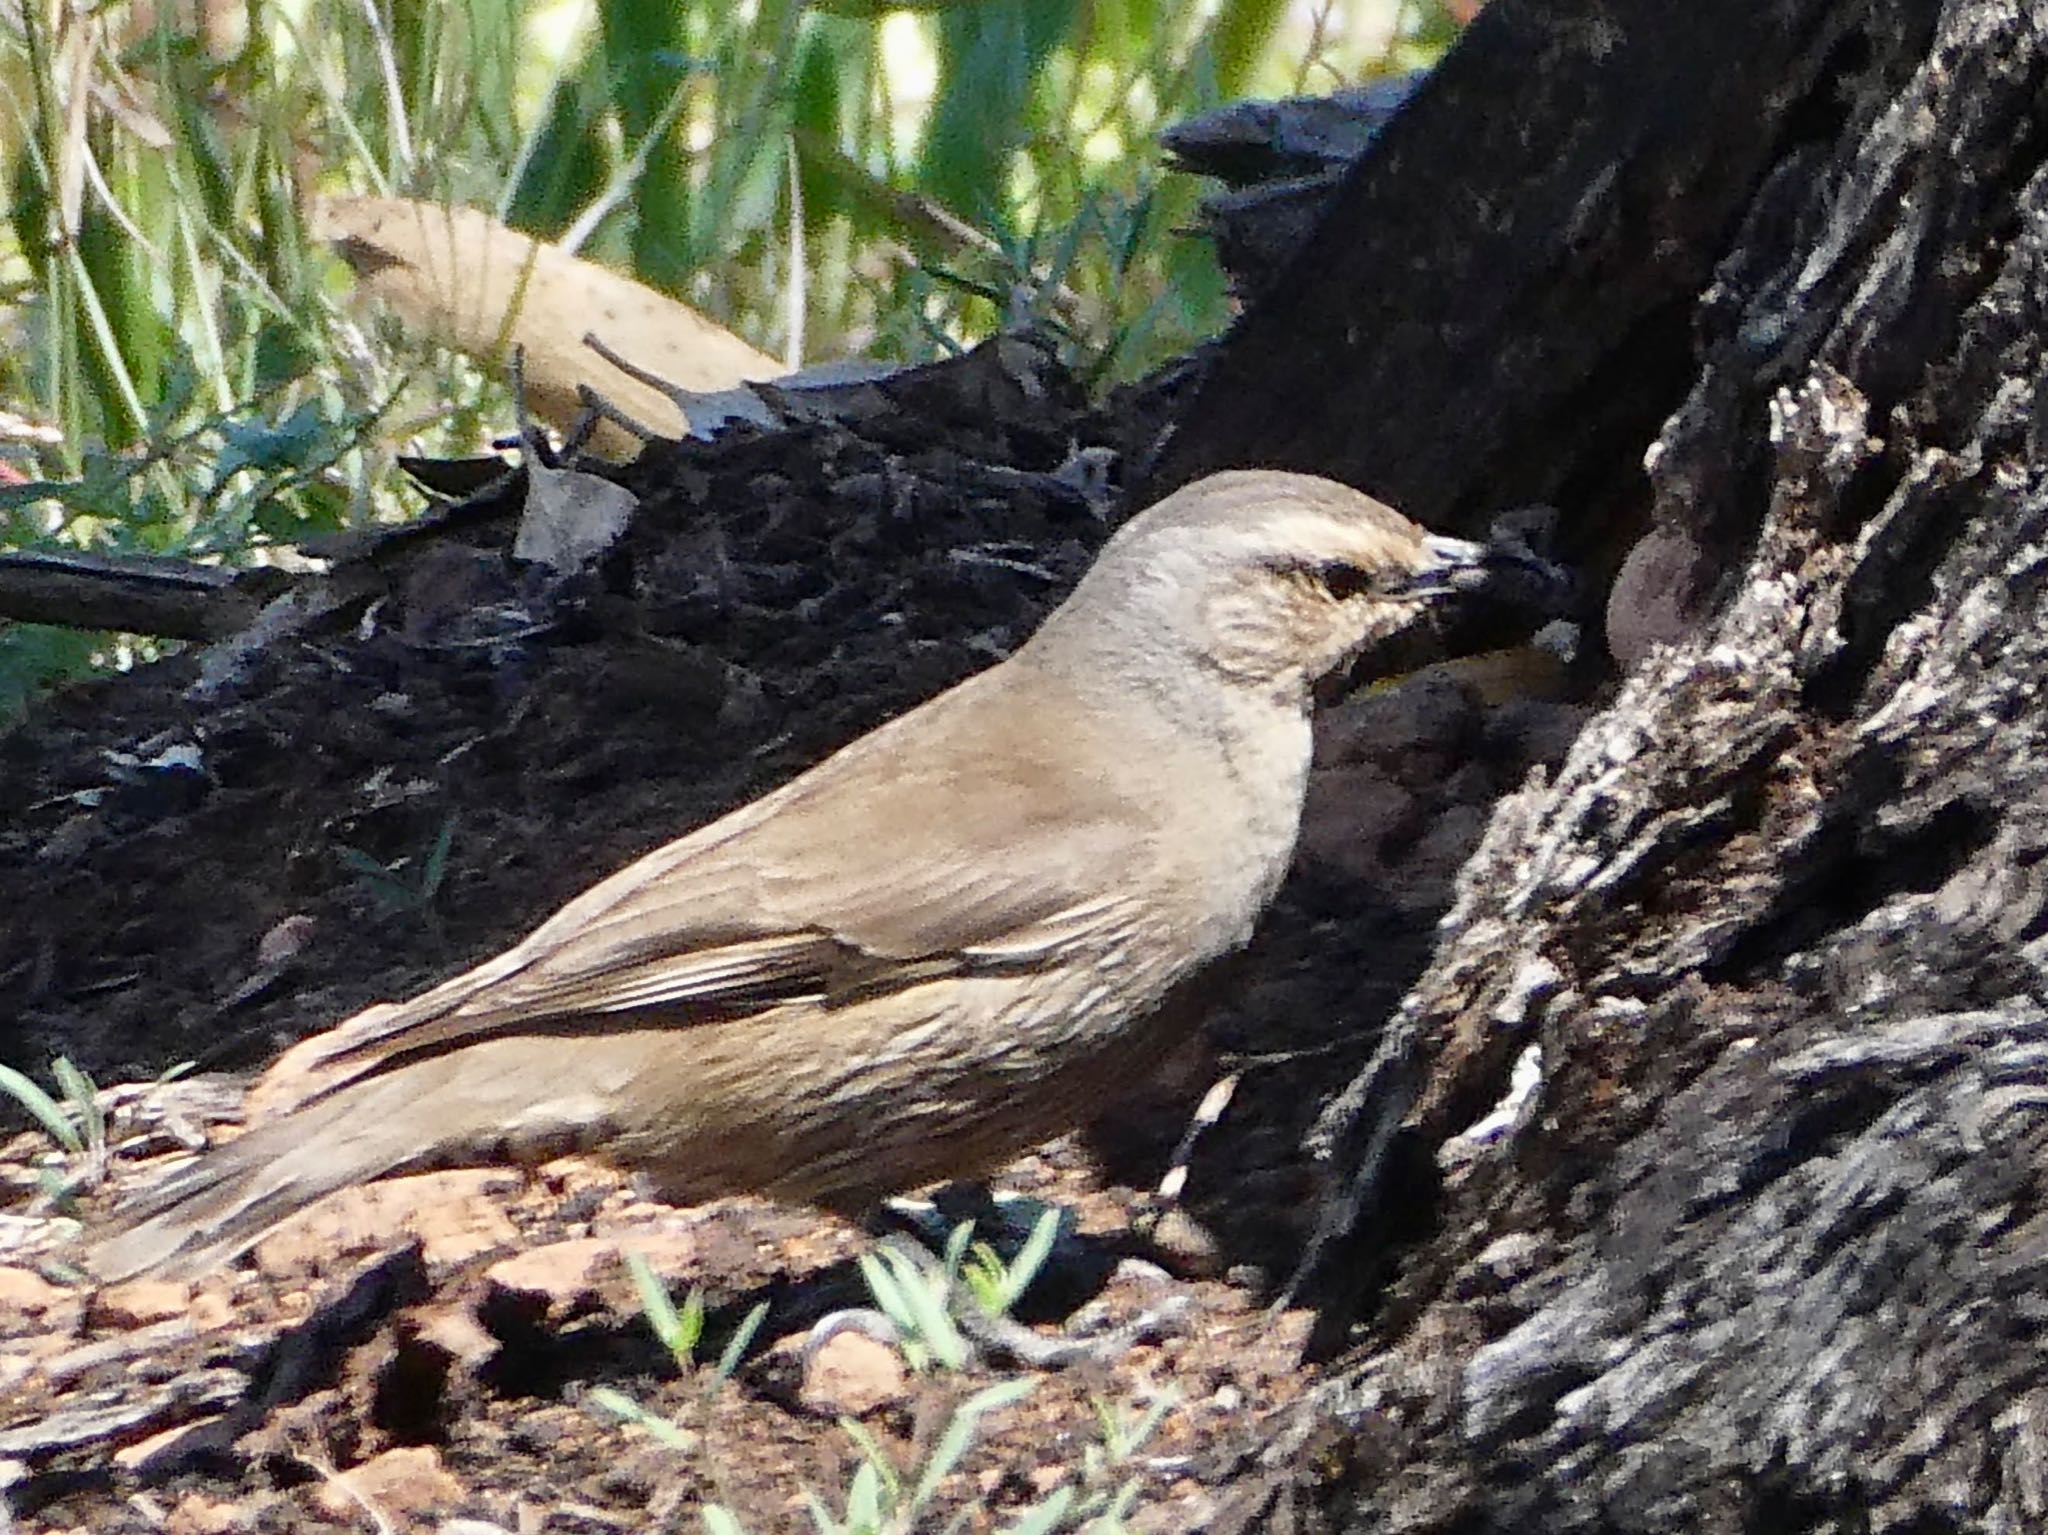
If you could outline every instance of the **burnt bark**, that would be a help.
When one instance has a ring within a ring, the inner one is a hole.
[[[1495,107],[1611,208],[1661,145],[1708,187],[1664,272],[1617,274],[1624,308],[1599,335],[1548,332],[1586,307],[1590,276],[1542,274],[1570,243],[1517,225],[1523,256],[1495,297],[1453,282],[1425,321],[1460,356],[1518,314],[1536,338],[1504,350],[1482,397],[1474,460],[1452,483],[1438,440],[1401,441],[1364,481],[1429,485],[1453,505],[1517,461],[1524,432],[1598,385],[1599,361],[1558,379],[1555,359],[1625,351],[1670,271],[1714,274],[1684,318],[1693,336],[1690,387],[1648,447],[1649,524],[1611,596],[1614,632],[1656,637],[1560,765],[1502,802],[1460,882],[1434,958],[1324,1128],[1338,1186],[1314,1266],[1339,1367],[1242,1490],[1242,1521],[1379,1530],[2024,1530],[2048,1519],[2048,825],[2048,471],[2042,338],[2048,310],[2048,23],[2041,7],[1957,0],[1950,4],[1746,6],[1747,27],[1710,8],[1605,6],[1643,131],[1614,138],[1592,53]],[[1486,193],[1437,188],[1453,252],[1498,248]],[[1726,116],[1778,115],[1744,142],[1682,143],[1669,130],[1706,104]],[[1389,209],[1419,202],[1410,166],[1364,164],[1351,193]],[[1206,388],[1256,375],[1263,326],[1248,320]],[[1381,359],[1338,380],[1398,376],[1406,333],[1382,325]],[[1504,0],[1496,29],[1562,27]],[[1389,432],[1352,398],[1367,452]],[[1365,349],[1388,299],[1365,286]],[[1487,312],[1469,323],[1450,312],[1468,292]],[[1518,1060],[1537,1068],[1526,1095],[1510,1091]],[[1443,395],[1401,413],[1410,433]],[[1387,1253],[1394,1229],[1427,1234]]]
[[[1357,162],[1319,228],[1217,352],[1196,395],[1158,452],[1148,488],[1161,492],[1216,469],[1251,463],[1323,472],[1362,486],[1430,524],[1479,531],[1497,507],[1541,500],[1573,508],[1566,550],[1605,575],[1602,556],[1638,526],[1649,497],[1639,453],[1690,386],[1699,301],[1745,220],[1781,202],[1787,167],[1816,173],[1840,137],[1862,133],[1924,52],[1937,7],[1931,0],[1747,0],[1715,6],[1668,6],[1656,0],[1576,0],[1540,5],[1508,0],[1490,6]]]
[[[178,639],[215,639],[247,625],[257,609],[256,598],[236,588],[235,572],[175,559],[51,551],[15,551],[0,554],[0,620],[112,629]]]

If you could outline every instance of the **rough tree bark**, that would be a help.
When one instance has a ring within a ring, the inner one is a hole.
[[[1244,1489],[1243,1522],[1382,1530],[2018,1530],[2048,1527],[2048,787],[2048,393],[2048,12],[2008,3],[1528,6],[1504,0],[1496,31],[1602,26],[1605,41],[1533,61],[1560,71],[1494,103],[1537,153],[1625,89],[1661,134],[1593,141],[1555,174],[1520,160],[1473,167],[1488,186],[1579,177],[1589,200],[1637,183],[1636,161],[1704,106],[1776,114],[1759,159],[1703,143],[1690,188],[1742,195],[1722,239],[1696,220],[1659,273],[1614,273],[1625,304],[1675,274],[1713,273],[1691,311],[1692,382],[1649,450],[1650,531],[1623,566],[1610,609],[1616,635],[1671,638],[1638,662],[1559,768],[1503,803],[1461,881],[1435,957],[1329,1124],[1338,1183],[1319,1268],[1331,1320],[1356,1319],[1350,1353]],[[1479,394],[1520,417],[1471,429],[1478,448],[1446,496],[1469,502],[1534,449],[1520,435],[1545,418],[1582,478],[1591,460],[1555,418],[1558,403],[1595,389],[1617,341],[1576,333],[1511,349]],[[1409,337],[1365,335],[1325,357],[1326,411],[1372,407]],[[1399,162],[1362,167],[1317,245],[1338,250],[1347,210],[1421,200]],[[1210,378],[1198,423],[1271,342],[1248,321]],[[1486,197],[1440,184],[1438,221],[1469,220],[1447,249],[1486,245]],[[1444,474],[1440,431],[1357,478]],[[1523,275],[1571,246],[1570,224],[1522,221]],[[1578,272],[1519,302],[1520,323],[1583,301],[1590,279]],[[1575,360],[1535,406],[1515,403],[1534,355]],[[1533,1091],[1474,1134],[1524,1058],[1541,1064]],[[1169,449],[1168,478],[1231,444]],[[1608,82],[1609,60],[1678,70]],[[1426,1238],[1385,1252],[1391,1220]],[[1452,58],[1440,94],[1465,91]]]
[[[1552,500],[1571,511],[1568,551],[1596,565],[1643,516],[1642,449],[1690,386],[1701,296],[1752,210],[1783,201],[1784,184],[1818,172],[1840,138],[1884,104],[1923,53],[1936,8],[1931,0],[1746,0],[1714,6],[1669,6],[1654,0],[1500,0],[1486,11],[1355,168],[1320,228],[1244,318],[1160,448],[1148,488],[1160,492],[1218,468],[1253,463],[1314,470],[1358,483],[1429,523],[1478,530],[1500,505]]]

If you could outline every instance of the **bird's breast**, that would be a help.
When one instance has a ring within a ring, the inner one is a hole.
[[[1312,744],[1308,718],[1302,710],[1254,700],[1243,712],[1252,717],[1232,722],[1238,727],[1219,732],[1215,784],[1207,798],[1213,806],[1195,849],[1201,864],[1201,877],[1209,881],[1219,953],[1242,945],[1286,876],[1297,842]]]

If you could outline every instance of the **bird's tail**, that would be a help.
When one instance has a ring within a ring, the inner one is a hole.
[[[419,1143],[420,1116],[387,1112],[394,1106],[366,1100],[384,1097],[399,1078],[369,1081],[251,1130],[226,1145],[212,1149],[124,1206],[100,1235],[86,1261],[89,1272],[106,1284],[150,1273],[168,1277],[191,1277],[234,1258],[292,1215],[345,1186],[379,1178],[425,1160],[437,1148]]]
[[[474,1069],[451,1091],[457,1061],[445,1057],[358,1081],[260,1124],[224,1146],[210,1150],[119,1210],[87,1256],[87,1268],[104,1283],[147,1274],[190,1278],[231,1260],[285,1220],[336,1190],[401,1173],[506,1160],[537,1161],[584,1143],[586,1106],[546,1094],[537,1102],[531,1074]]]

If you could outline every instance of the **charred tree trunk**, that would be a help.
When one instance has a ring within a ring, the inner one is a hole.
[[[1518,251],[1503,299],[1480,274],[1443,292],[1478,307],[1426,321],[1471,367],[1473,455],[1454,468],[1427,417],[1456,403],[1445,389],[1378,419],[1413,345],[1387,288],[1346,267],[1335,292],[1292,293],[1231,338],[1168,465],[1169,478],[1243,445],[1196,430],[1250,388],[1245,435],[1275,429],[1256,381],[1316,303],[1359,301],[1374,319],[1318,355],[1321,419],[1349,418],[1363,484],[1454,505],[1524,494],[1496,479],[1554,448],[1559,473],[1618,485],[1640,453],[1572,434],[1569,418],[1622,422],[1605,384],[1625,365],[1659,372],[1628,340],[1689,286],[1690,388],[1648,448],[1649,531],[1622,561],[1608,616],[1627,676],[1561,765],[1502,803],[1461,880],[1435,956],[1327,1126],[1337,1185],[1317,1261],[1328,1343],[1350,1350],[1236,1510],[1248,1522],[1380,1530],[2030,1530],[2048,1523],[2048,741],[2048,393],[2048,17],[2038,5],[1785,3],[1721,9],[1635,4],[1523,8],[1504,0],[1474,53],[1526,29],[1604,37],[1531,57],[1528,77],[1487,109],[1539,158],[1471,167],[1487,188],[1582,186],[1582,211],[1544,225],[1404,148],[1422,129],[1360,166],[1315,249],[1336,262],[1346,218],[1425,202],[1451,252]],[[1617,270],[1566,270],[1591,228]],[[1621,295],[1605,327],[1560,329],[1597,309],[1598,278]],[[1468,91],[1454,55],[1432,100]],[[1732,116],[1720,142],[1676,130]],[[1510,1094],[1518,1060],[1538,1068],[1525,1096]],[[1393,1222],[1428,1237],[1387,1253]]]

